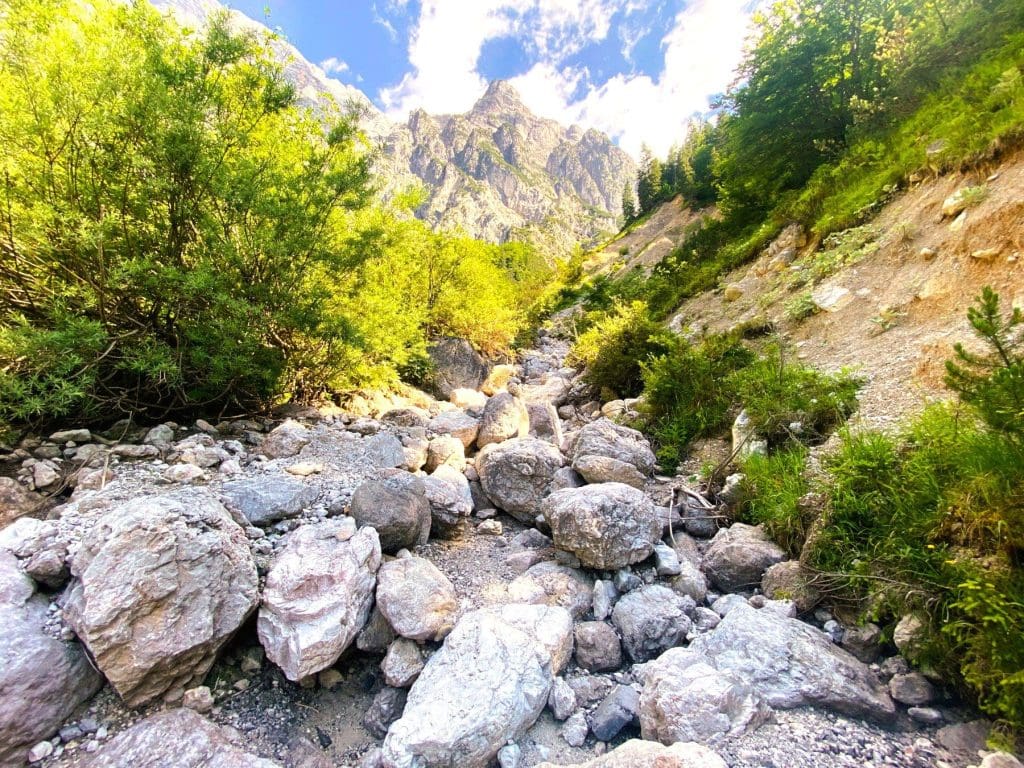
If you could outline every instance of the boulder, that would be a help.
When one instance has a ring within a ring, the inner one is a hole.
[[[515,365],[501,364],[493,367],[490,373],[479,389],[487,396],[493,396],[504,390],[516,375]]]
[[[432,475],[423,479],[424,486],[431,513],[431,530],[433,535],[440,538],[458,538],[466,531],[468,519],[473,510],[473,499],[467,478],[462,472],[448,465],[442,465],[436,469]]]
[[[402,717],[391,726],[383,746],[384,768],[416,768],[420,766],[458,766],[462,768],[486,768],[505,744],[516,741],[533,725],[547,702],[554,676],[564,668],[572,652],[572,619],[564,609],[541,606],[508,605],[477,610],[464,616],[439,651],[432,656],[411,690]]]
[[[578,666],[592,672],[610,672],[618,670],[622,665],[622,654],[620,640],[614,629],[603,621],[579,622],[575,628],[575,657]]]
[[[533,525],[540,511],[542,502],[551,491],[555,474],[565,464],[561,452],[554,446],[546,442],[532,438],[520,438],[484,448],[477,456],[476,467],[483,490],[493,504],[523,523]]]
[[[791,600],[795,603],[798,613],[806,613],[812,610],[821,600],[821,594],[811,581],[811,575],[806,572],[798,560],[777,563],[769,567],[763,576],[761,584],[762,591],[769,599],[786,600]]]
[[[688,615],[696,608],[693,601],[680,595],[668,588],[660,585],[651,585],[626,594],[617,603],[612,612],[612,622],[622,635],[622,642],[629,657],[635,662],[644,662],[659,655],[664,651],[683,642],[693,625]]]
[[[358,445],[362,455],[359,462],[365,466],[380,469],[398,468],[403,466],[406,460],[404,451],[401,441],[392,434],[380,433],[363,438]]]
[[[458,338],[446,337],[436,341],[427,350],[434,367],[433,376],[428,389],[436,396],[443,400],[448,400],[455,389],[479,389],[488,375],[489,371],[488,365],[467,340]]]
[[[386,684],[394,688],[407,688],[415,681],[424,668],[424,660],[418,645],[414,641],[404,638],[398,638],[390,646],[384,659],[381,664],[381,669],[384,675]]]
[[[612,751],[583,763],[560,767],[554,763],[546,762],[541,763],[535,768],[728,768],[726,762],[716,753],[707,747],[693,743],[677,743],[667,747],[650,741],[636,740],[629,740]]]
[[[415,640],[441,640],[449,633],[454,625],[458,606],[458,600],[453,586],[446,576],[429,561],[418,557],[407,557],[384,563],[379,570],[376,596],[377,605],[389,624],[398,635]]]
[[[639,693],[633,687],[624,685],[617,685],[591,714],[589,724],[590,730],[598,740],[607,742],[613,739],[627,726],[633,723],[639,713]]]
[[[589,483],[599,483],[614,482],[626,484],[642,490],[645,486],[646,478],[638,469],[631,464],[609,457],[593,455],[579,457],[573,463],[573,469],[577,472]]]
[[[386,735],[390,725],[401,717],[407,698],[407,690],[385,686],[374,698],[370,707],[364,715],[362,722],[367,731],[377,739],[383,739]]]
[[[19,518],[29,514],[41,507],[44,501],[42,497],[29,491],[19,484],[17,480],[7,477],[0,477],[0,530]]]
[[[869,667],[833,644],[826,634],[796,619],[785,618],[776,613],[755,609],[744,603],[737,603],[727,613],[715,630],[694,639],[687,650],[691,663],[704,663],[744,681],[773,708],[812,706],[828,708],[850,716],[861,717],[883,723],[890,722],[895,712],[894,704],[887,691]],[[672,662],[681,667],[683,656],[678,657]]]
[[[464,443],[456,437],[448,436],[439,436],[430,440],[428,444],[427,460],[425,467],[427,472],[432,472],[442,465],[448,465],[461,472],[466,464]]]
[[[430,417],[429,412],[423,409],[414,407],[391,408],[381,415],[380,422],[394,427],[405,428],[425,428],[429,423]]]
[[[544,500],[541,510],[551,529],[555,547],[574,553],[584,566],[603,570],[617,569],[645,559],[650,555],[661,534],[661,526],[652,501],[641,491],[620,483],[604,483],[557,491]]]
[[[590,610],[593,591],[592,580],[579,571],[554,562],[547,561],[531,566],[528,570],[509,584],[508,593],[511,602],[556,606],[564,608],[576,619],[582,618]]]
[[[269,659],[280,667],[289,680],[296,681],[330,667],[349,646],[366,624],[373,605],[376,574],[381,564],[381,549],[376,529],[365,527],[356,532],[352,518],[338,518],[299,528],[289,536],[283,550],[275,559],[267,576],[257,623],[259,637]]]
[[[61,535],[58,524],[54,521],[44,521],[29,517],[22,517],[0,531],[0,549],[6,549],[18,558],[25,572],[37,582],[51,589],[60,589],[70,577],[66,562],[68,551],[67,543]]]
[[[573,468],[579,470],[578,465],[585,457],[600,456],[633,466],[643,476],[651,476],[656,466],[656,458],[646,438],[636,430],[616,424],[608,419],[602,418],[583,426],[576,435],[570,452]]]
[[[735,523],[729,528],[720,530],[715,536],[704,557],[703,568],[711,583],[724,592],[735,592],[760,585],[765,571],[771,566],[784,560],[787,555],[780,547],[770,540],[761,527]]]
[[[229,509],[245,518],[247,522],[255,526],[264,527],[280,520],[297,516],[317,499],[318,487],[314,482],[281,472],[240,478],[226,483],[220,489],[221,500]]]
[[[490,398],[483,412],[476,440],[477,445],[481,448],[494,443],[500,443],[516,437],[524,438],[529,436],[530,428],[529,414],[523,401],[507,392],[502,392]]]
[[[641,695],[639,716],[643,738],[669,745],[678,742],[697,742],[711,745],[727,737],[736,736],[759,725],[769,717],[771,711],[762,698],[740,678],[726,671],[720,671],[705,663],[693,661],[691,653],[684,648],[672,648],[646,666],[643,691]]]
[[[258,757],[232,742],[232,736],[239,741],[238,734],[216,725],[192,710],[181,708],[156,713],[140,721],[105,744],[88,763],[88,768],[281,768],[279,763]]]
[[[562,428],[557,411],[552,403],[548,402],[538,403],[528,402],[527,406],[530,428],[530,436],[545,440],[556,446],[561,446],[563,438]]]
[[[49,616],[49,601],[36,594],[32,581],[20,571],[15,557],[7,551],[0,550],[0,648],[0,766],[24,765],[29,751],[40,740],[50,738],[71,715],[101,687],[102,679],[90,663],[82,646],[77,642],[65,642],[53,637],[44,628]]]
[[[488,396],[482,392],[474,389],[461,388],[453,390],[449,397],[449,401],[458,408],[468,411],[481,412],[487,404]]]
[[[428,426],[428,433],[433,436],[450,436],[458,439],[465,449],[469,449],[475,442],[480,428],[480,420],[460,410],[451,410],[442,412],[432,419]]]
[[[275,428],[264,438],[259,447],[259,452],[272,459],[287,458],[297,454],[312,441],[312,435],[309,429],[297,422],[289,419]]]
[[[377,530],[382,551],[390,555],[402,549],[427,543],[431,528],[431,510],[423,480],[407,472],[399,470],[386,471],[376,480],[365,482],[354,491],[348,512],[360,526],[371,526]]]
[[[205,489],[188,489],[165,495],[132,500],[111,510],[85,534],[70,566],[74,579],[68,590],[64,614],[109,682],[130,707],[147,703],[172,689],[181,691],[201,681],[212,665],[221,646],[233,635],[258,604],[257,573],[244,531],[217,500]]]

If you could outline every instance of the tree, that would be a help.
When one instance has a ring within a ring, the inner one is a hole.
[[[634,189],[634,183],[627,181],[624,187],[622,197],[622,209],[624,222],[628,224],[638,216],[637,204]]]
[[[662,165],[660,160],[653,155],[649,147],[645,143],[642,147],[637,188],[639,208],[640,213],[645,214],[652,210],[663,199],[662,178]]]

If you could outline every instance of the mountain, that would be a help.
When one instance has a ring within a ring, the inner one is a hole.
[[[634,161],[601,132],[562,125],[532,114],[510,83],[495,80],[470,111],[462,115],[430,115],[420,109],[412,113],[405,124],[393,124],[361,91],[327,76],[322,69],[304,58],[296,48],[278,36],[270,43],[275,55],[284,63],[286,76],[296,87],[301,103],[321,110],[330,102],[357,108],[362,129],[381,150],[377,163],[385,197],[416,184],[423,187],[426,199],[414,214],[436,229],[460,230],[471,236],[494,242],[525,238],[555,253],[567,253],[578,243],[589,245],[618,229],[623,189],[637,178]],[[217,0],[150,0],[159,10],[172,12],[183,24],[198,28],[214,13],[226,10]],[[238,29],[267,32],[267,27],[233,10],[227,12]]]

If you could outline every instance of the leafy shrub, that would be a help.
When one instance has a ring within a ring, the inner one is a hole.
[[[784,315],[789,321],[797,322],[812,316],[818,312],[818,308],[809,289],[800,293],[787,302],[784,307]]]
[[[807,450],[802,444],[796,443],[768,455],[752,454],[743,461],[742,468],[745,477],[744,484],[748,501],[742,512],[742,517],[746,522],[763,525],[768,534],[794,557],[798,556],[813,520],[811,512],[802,505],[801,501],[809,490],[809,483],[805,475]]]

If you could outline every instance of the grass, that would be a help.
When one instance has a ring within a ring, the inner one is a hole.
[[[743,461],[744,487],[748,500],[740,515],[744,522],[763,525],[770,536],[788,551],[791,557],[798,557],[813,519],[813,513],[801,502],[811,488],[806,476],[806,462],[807,448],[798,442],[766,456],[755,454],[749,456]]]

